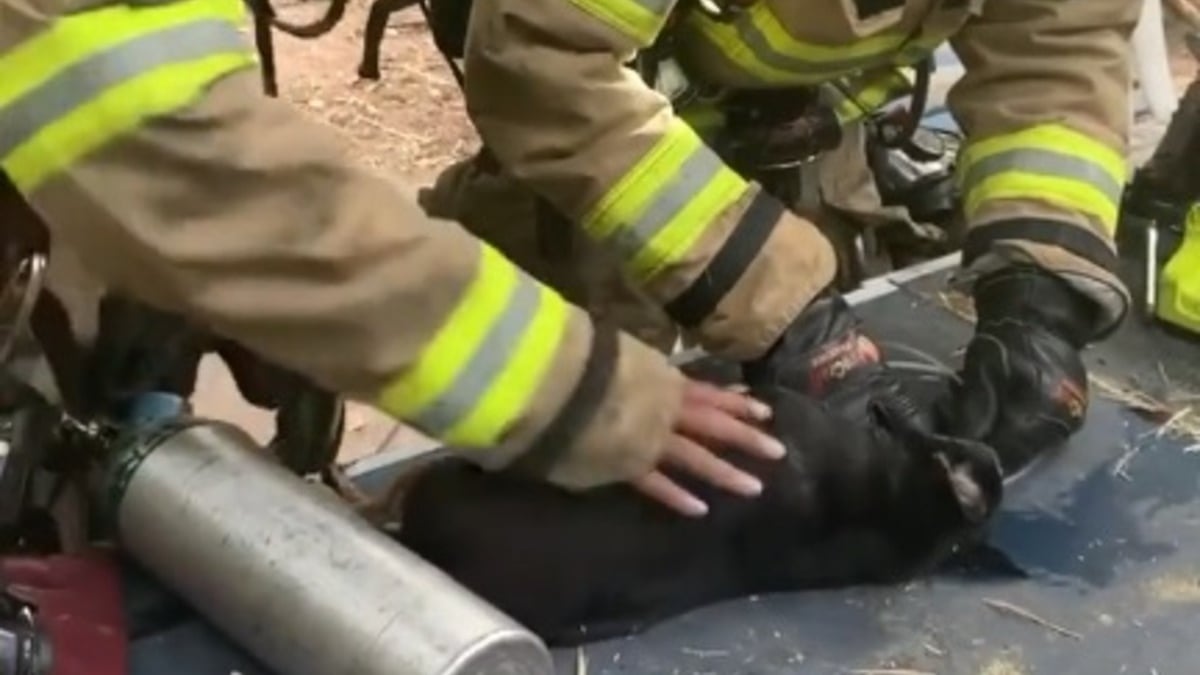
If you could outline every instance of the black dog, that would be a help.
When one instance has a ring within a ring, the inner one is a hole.
[[[694,520],[677,516],[621,485],[574,496],[551,486],[503,473],[488,473],[456,458],[436,463],[415,479],[405,497],[400,541],[554,645],[566,645],[636,632],[659,620],[716,601],[749,594],[897,581],[928,570],[981,528],[1000,502],[1003,481],[994,451],[984,445],[918,431],[903,413],[876,405],[871,429],[845,424],[811,399],[780,390],[754,392],[776,411],[771,430],[789,449],[789,457],[774,463],[730,451],[727,458],[764,480],[764,494],[750,501],[677,477],[711,506],[708,517]]]

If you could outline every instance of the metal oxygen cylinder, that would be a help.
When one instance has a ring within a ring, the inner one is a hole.
[[[552,675],[554,669],[547,650],[537,637],[368,524],[332,495],[327,496],[271,461],[243,430],[225,423],[182,417],[137,427],[139,431],[118,444],[106,475],[103,493],[123,549],[246,650],[281,675]]]

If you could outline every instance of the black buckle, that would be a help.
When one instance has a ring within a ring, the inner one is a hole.
[[[864,20],[884,13],[896,9],[903,8],[905,4],[904,0],[853,0],[859,19]]]
[[[60,413],[51,406],[40,401],[22,402],[12,419],[12,427],[7,441],[9,445],[8,453],[0,467],[0,551],[9,552],[23,548],[22,543],[31,533],[35,475],[43,466],[48,456],[48,452],[58,433],[61,417]]]
[[[53,657],[47,638],[37,627],[35,621],[35,608],[14,597],[5,590],[0,595],[0,672],[18,675],[48,675],[52,669]]]

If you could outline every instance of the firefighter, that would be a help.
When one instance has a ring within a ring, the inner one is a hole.
[[[592,324],[587,315],[454,224],[426,218],[391,182],[362,168],[329,130],[261,93],[255,53],[241,32],[245,17],[240,0],[171,0],[129,3],[100,0],[0,0],[0,186],[47,230],[54,251],[73,254],[106,286],[157,307],[185,314],[332,389],[364,399],[457,448],[487,467],[510,466],[572,489],[629,480],[648,496],[689,515],[702,515],[706,505],[657,469],[668,466],[744,496],[756,495],[762,484],[707,450],[728,445],[762,457],[782,458],[783,445],[756,428],[771,412],[748,396],[688,381],[657,352],[624,334]]]
[[[486,213],[497,207],[485,200],[462,201],[489,191],[512,198],[527,188],[621,263],[620,273],[668,319],[711,352],[742,361],[751,381],[774,380],[817,395],[830,377],[857,381],[862,400],[898,387],[830,283],[835,273],[835,253],[814,222],[794,212],[737,171],[707,143],[702,124],[626,65],[639,51],[667,49],[683,76],[716,100],[728,92],[821,85],[846,77],[866,84],[927,58],[948,39],[967,71],[949,94],[949,107],[968,136],[958,160],[967,229],[958,282],[974,296],[978,320],[965,357],[961,385],[940,406],[939,423],[948,431],[984,439],[998,449],[1009,474],[1022,469],[1043,449],[1062,442],[1081,426],[1089,399],[1080,350],[1114,331],[1127,311],[1128,292],[1117,276],[1113,235],[1126,168],[1130,43],[1139,3],[1123,0],[492,0],[474,3],[464,46],[466,107],[499,171],[483,169],[478,161],[445,174],[422,202],[432,212]],[[526,220],[492,222],[513,249],[534,240]],[[661,330],[642,333],[649,343],[672,338]]]

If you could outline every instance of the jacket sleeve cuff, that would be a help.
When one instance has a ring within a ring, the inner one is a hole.
[[[1117,254],[1111,242],[1074,223],[1045,218],[1022,217],[996,220],[975,226],[968,233],[962,249],[963,271],[956,280],[958,284],[969,285],[981,275],[1014,264],[1032,264],[1056,274],[1098,306],[1089,342],[1096,342],[1110,335],[1122,323],[1130,304],[1130,293],[1119,275],[1120,269]]]
[[[511,465],[514,470],[549,481],[569,489],[585,489],[638,477],[652,470],[662,453],[682,401],[683,377],[662,354],[627,335],[602,327],[595,330],[591,354],[576,387],[555,418],[539,436],[532,447]]]

